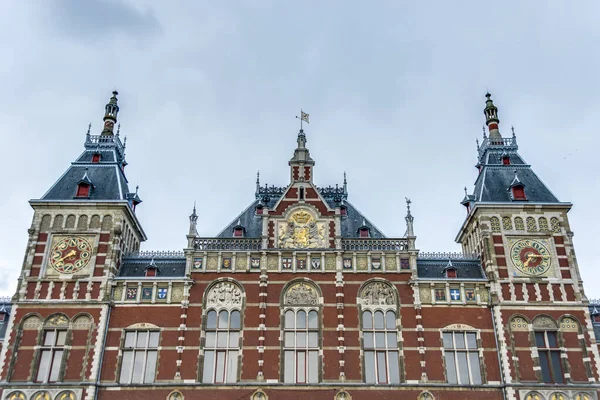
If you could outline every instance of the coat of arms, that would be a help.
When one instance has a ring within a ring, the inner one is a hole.
[[[381,268],[381,262],[380,258],[372,258],[372,269],[375,270],[380,270]]]
[[[298,259],[297,262],[297,268],[300,269],[306,269],[306,259]]]
[[[260,268],[260,258],[252,258],[251,261],[251,268],[257,269]]]
[[[311,263],[311,268],[314,270],[319,270],[321,267],[321,259],[319,258],[312,258]]]
[[[343,268],[346,269],[352,269],[352,259],[348,258],[344,259],[343,260]]]
[[[194,258],[193,267],[195,269],[202,269],[203,263],[203,258]]]
[[[232,263],[232,262],[231,258],[223,258],[222,268],[223,267],[225,269],[231,269]]]
[[[292,259],[290,258],[283,258],[282,261],[282,268],[285,269],[291,269],[292,267]]]
[[[278,233],[278,246],[281,248],[327,248],[325,238],[325,224],[316,222],[313,216],[308,212],[304,210],[298,210],[291,215],[287,222],[283,222],[279,224]]]

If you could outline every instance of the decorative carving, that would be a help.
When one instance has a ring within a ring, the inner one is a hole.
[[[216,257],[212,256],[214,257],[208,257],[207,262],[207,270],[216,270],[218,261]]]
[[[516,217],[514,223],[515,221],[515,229],[519,231],[524,231],[525,229],[523,219],[520,217]]]
[[[138,329],[154,329],[154,328],[158,329],[160,328],[156,325],[149,323],[137,323],[126,327],[129,329],[133,329],[131,330]]]
[[[368,270],[367,269],[367,258],[365,257],[357,257],[357,270],[362,271]]]
[[[56,398],[56,400],[76,400],[76,396],[75,396],[74,392],[70,391],[63,391],[65,392],[61,392]]]
[[[389,284],[382,282],[375,281],[368,284],[363,288],[361,295],[363,305],[395,305],[396,301],[393,290]]]
[[[561,321],[560,324],[560,328],[562,331],[569,332],[578,332],[578,323],[572,318],[568,317],[564,317]]]
[[[51,400],[51,397],[49,393],[45,391],[43,391],[35,394],[32,398],[32,400]]]
[[[63,315],[61,314],[56,314],[52,316],[46,321],[46,325],[53,326],[66,325],[69,323],[69,319]]]
[[[177,391],[173,391],[167,396],[167,400],[183,400],[184,398],[184,397],[181,392]]]
[[[403,251],[408,250],[408,239],[342,239],[342,249],[346,251]]]
[[[537,225],[535,219],[532,217],[527,217],[526,222],[527,220],[527,231],[530,232],[536,232],[537,230]]]
[[[113,300],[116,301],[121,301],[122,298],[123,288],[120,284],[119,286],[116,286],[113,290]]]
[[[490,221],[492,233],[500,233],[501,231],[500,226],[500,222],[498,218],[496,217],[491,217]]]
[[[566,400],[567,398],[563,393],[557,392],[555,393],[554,393],[550,396],[550,400]]]
[[[239,287],[235,284],[231,282],[219,282],[210,289],[207,298],[207,306],[211,307],[228,307],[241,306],[242,302],[242,293]]]
[[[520,317],[516,317],[512,319],[510,323],[510,327],[512,331],[527,331],[529,330],[528,323],[524,318]]]
[[[329,257],[326,257],[325,269],[331,271],[336,269],[336,262],[335,257],[331,256],[327,256]]]
[[[352,398],[349,393],[343,390],[340,390],[335,396],[334,400],[351,400]]]
[[[386,256],[385,260],[386,270],[390,271],[391,270],[395,270],[396,268],[396,257],[394,256]]]
[[[531,392],[524,398],[527,400],[543,400],[543,398],[539,393],[535,392]]]
[[[591,400],[592,398],[592,396],[590,394],[586,393],[579,393],[575,396],[575,400]]]
[[[471,330],[477,330],[474,327],[466,324],[451,324],[441,329],[446,330],[456,330],[460,331]]]
[[[179,286],[174,286],[172,290],[171,299],[172,302],[178,302],[182,300],[183,300],[183,287]]]
[[[274,256],[268,256],[267,261],[267,269],[272,271],[274,270],[278,270],[278,257]]]
[[[434,396],[429,392],[425,391],[426,392],[422,392],[418,397],[418,400],[434,400]]]
[[[560,224],[558,218],[554,217],[552,217],[550,223],[551,221],[551,228],[552,232],[556,233],[560,233],[561,231]]]
[[[513,229],[511,217],[506,216],[502,218],[502,223],[504,231],[505,230],[511,230]]]
[[[318,305],[318,295],[316,289],[310,285],[304,282],[300,282],[295,284],[288,289],[285,294],[284,304],[292,306],[311,305]]]
[[[25,394],[23,392],[17,391],[9,394],[6,398],[8,400],[26,400]]]
[[[557,329],[558,327],[556,323],[552,318],[545,316],[539,316],[534,319],[533,323],[533,327],[535,328],[550,329]]]
[[[421,303],[423,303],[427,304],[431,303],[431,289],[428,287],[421,287],[420,290],[420,297]]]
[[[549,228],[547,219],[544,217],[540,217],[538,220],[539,230],[542,231],[549,231]]]
[[[42,323],[41,319],[37,316],[33,315],[28,317],[25,320],[22,325],[24,330],[35,330],[39,329],[42,325]]]
[[[479,257],[474,253],[445,252],[420,252],[418,256],[419,259],[427,259],[444,260],[448,261],[449,259],[456,260],[479,260]]]
[[[292,214],[286,222],[279,224],[278,242],[279,248],[326,248],[325,233],[325,225],[322,223],[317,223],[311,214],[304,210],[298,210]]]
[[[73,329],[88,329],[91,327],[92,323],[91,319],[89,316],[85,315],[81,315],[76,318],[73,323]]]

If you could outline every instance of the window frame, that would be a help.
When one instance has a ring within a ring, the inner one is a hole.
[[[152,383],[156,381],[158,363],[159,359],[161,336],[161,329],[157,328],[139,329],[141,328],[129,328],[123,330],[123,332],[120,349],[120,357],[119,370],[117,382],[122,385],[140,385]],[[136,355],[143,352],[143,368],[141,372],[142,382],[134,382],[134,378]],[[146,377],[148,370],[148,354],[153,351],[156,354],[153,368],[152,381],[146,381]],[[124,369],[125,365],[125,353],[132,353],[129,363],[131,366],[127,380],[123,380]],[[140,333],[146,333],[145,347],[138,347],[138,338]],[[150,347],[150,340],[152,333],[157,333],[156,346]],[[128,334],[134,334],[133,346],[127,346],[127,338]]]
[[[366,372],[363,377],[364,383],[379,385],[393,385],[401,383],[400,350],[398,332],[398,316],[397,307],[395,306],[379,306],[373,307],[363,306],[360,311],[361,347],[363,363],[363,371],[367,372],[367,353],[373,353],[373,373],[374,381],[369,381]],[[383,354],[385,366],[385,381],[380,381],[379,354]],[[395,363],[396,362],[397,381],[393,382],[391,378],[392,371],[390,367],[394,360],[390,353],[396,353]],[[383,327],[378,329],[376,321],[376,314],[379,312],[383,314]],[[371,323],[370,327],[365,326],[365,314],[370,312]],[[388,313],[393,313],[393,328],[388,327]],[[382,335],[386,346],[380,347],[376,346],[380,339],[376,339]],[[395,334],[394,348],[389,342],[390,334]],[[372,345],[367,346],[367,335],[368,334],[372,335],[372,339],[368,340]]]
[[[472,329],[441,329],[440,336],[442,352],[442,358],[444,366],[444,371],[447,383],[455,385],[467,385],[471,386],[478,385],[482,385],[486,383],[483,367],[484,363],[483,354],[483,350],[481,343],[480,331]],[[461,382],[460,364],[458,354],[465,354],[466,364],[468,376],[468,382],[464,383]],[[453,353],[454,373],[456,382],[450,382],[449,366],[447,360],[447,353]],[[473,374],[474,369],[472,365],[470,354],[476,354],[478,363],[477,370],[479,374],[479,382],[475,382]],[[445,334],[452,334],[452,348],[446,347],[445,338]],[[468,334],[475,335],[475,347],[469,347]],[[457,347],[456,335],[461,335],[464,343],[464,347]]]
[[[319,305],[312,306],[284,306],[282,316],[282,336],[281,343],[282,353],[281,355],[282,377],[281,381],[286,384],[303,385],[309,385],[321,382],[322,375],[321,370],[321,357],[322,345],[321,314]],[[286,377],[288,372],[287,357],[287,353],[292,353],[294,362],[293,377],[293,381],[288,381]],[[299,354],[304,354],[304,380],[299,382],[298,368]],[[316,381],[311,381],[311,365],[310,361],[311,353],[316,353],[316,366],[314,366],[316,375]],[[286,316],[288,312],[294,312],[294,328],[288,327],[286,320]],[[298,312],[305,312],[305,328],[298,328]],[[297,344],[298,334],[304,334],[306,346],[300,347]],[[316,327],[311,327],[309,316],[311,312],[316,312]],[[310,346],[310,341],[311,333],[316,334],[317,340],[316,346]],[[290,346],[286,344],[286,339],[290,333],[294,338],[294,345]]]
[[[212,307],[207,310],[203,327],[203,336],[204,340],[202,348],[203,349],[202,372],[200,376],[200,382],[204,383],[220,385],[226,385],[239,382],[240,378],[240,359],[242,352],[241,340],[243,333],[243,313],[241,309],[236,307],[229,308],[225,307],[218,308]],[[231,352],[236,352],[235,363],[235,382],[228,381]],[[212,358],[211,377],[210,382],[205,380],[207,357],[206,358],[207,351],[215,354]],[[219,355],[224,353],[223,374],[223,381],[217,381]],[[231,315],[235,312],[239,313],[239,324],[237,328],[231,327]],[[227,313],[227,327],[220,327],[220,316],[223,312]],[[209,327],[209,314],[215,311],[215,327]],[[219,334],[223,334],[226,338],[226,346],[219,346]],[[209,333],[214,333],[214,345],[207,345]],[[237,331],[237,342],[232,347],[231,334]]]
[[[45,327],[41,329],[41,335],[39,341],[39,347],[36,365],[34,382],[39,383],[48,383],[61,382],[63,377],[63,366],[68,349],[67,344],[69,332],[68,326],[58,326],[56,327]],[[45,371],[44,376],[40,380],[40,375],[45,352],[50,354]],[[48,345],[45,342],[48,333],[53,333],[54,337],[52,343]],[[63,344],[57,344],[59,337],[59,333],[64,333]],[[56,379],[51,379],[57,361],[58,361],[58,369],[56,372]],[[61,351],[60,359],[61,360],[56,360],[56,353]]]
[[[567,380],[565,376],[565,370],[562,359],[561,340],[559,333],[559,330],[549,329],[534,329],[533,334],[534,344],[538,354],[538,362],[540,369],[540,383],[561,384],[566,384]],[[538,340],[538,334],[542,334],[545,347],[540,347]],[[548,335],[549,333],[553,334],[556,346],[551,346]],[[553,365],[553,354],[558,354],[558,366]],[[544,372],[544,364],[546,368],[548,368],[547,373],[551,380],[546,380]],[[560,377],[562,380],[557,380],[555,367],[559,368]],[[546,362],[544,363],[540,354],[545,354]]]

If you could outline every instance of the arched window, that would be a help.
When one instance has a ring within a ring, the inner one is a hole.
[[[204,356],[202,382],[207,383],[235,383],[238,379],[238,367],[240,355],[240,349],[242,322],[241,308],[242,304],[242,291],[235,283],[224,281],[216,284],[210,288],[207,298],[207,310],[204,333]]]
[[[289,286],[284,295],[283,346],[283,374],[285,383],[317,383],[319,379],[319,353],[320,347],[319,298],[316,288],[311,284],[303,281]]]
[[[365,285],[361,291],[360,299],[362,314],[361,318],[362,326],[362,340],[364,359],[364,364],[363,368],[365,381],[369,383],[390,384],[400,383],[398,334],[397,329],[397,303],[395,294],[392,288],[387,282],[374,281]]]
[[[547,316],[538,316],[533,320],[533,325],[535,340],[535,344],[537,348],[539,365],[541,372],[541,381],[547,383],[564,383],[565,381],[563,368],[561,358],[561,347],[559,343],[558,330],[558,326],[554,320]]]
[[[152,383],[155,379],[160,332],[158,328],[149,324],[136,324],[125,331],[122,349],[122,358],[120,376],[120,383],[130,384],[131,383]],[[154,329],[148,329],[147,325],[149,325]]]
[[[42,382],[44,383],[61,381],[63,372],[61,368],[65,354],[65,345],[67,345],[67,335],[69,327],[69,319],[65,316],[61,314],[55,314],[47,319],[45,322],[40,344],[38,361],[37,363],[36,382]]]
[[[453,384],[476,385],[482,383],[481,365],[476,331],[456,331],[452,326],[441,332],[442,336],[447,382]]]

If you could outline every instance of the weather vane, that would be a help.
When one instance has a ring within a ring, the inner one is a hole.
[[[301,108],[301,113],[300,117],[296,116],[297,119],[300,119],[300,130],[302,130],[303,129],[302,125],[303,121],[309,123],[309,114],[302,111],[302,109]]]

